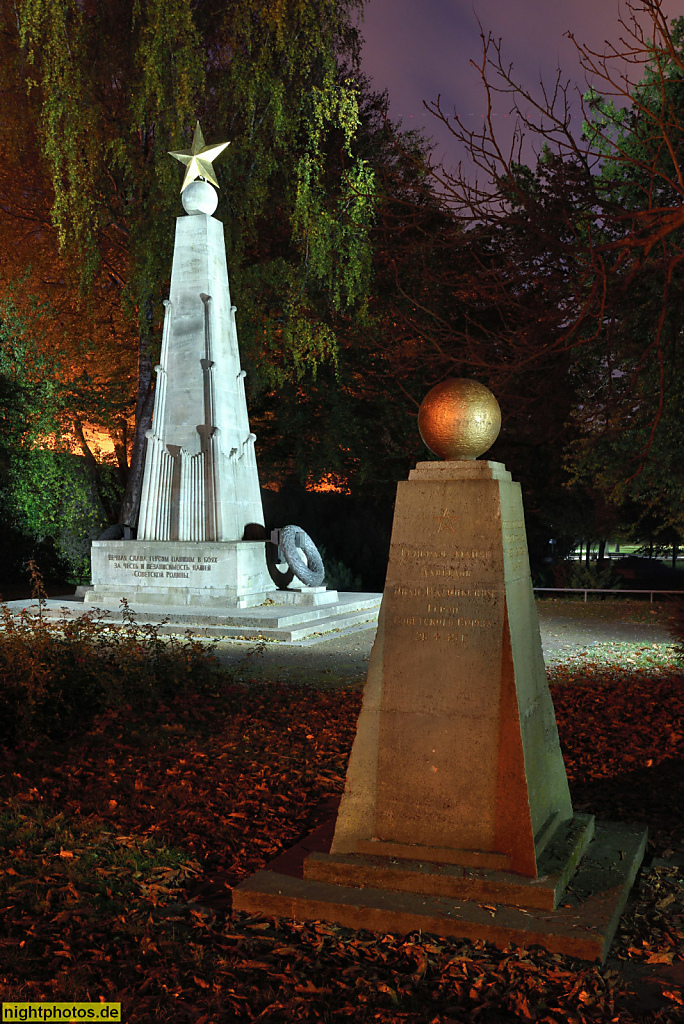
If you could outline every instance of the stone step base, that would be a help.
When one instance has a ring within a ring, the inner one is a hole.
[[[221,613],[225,608],[250,610],[264,606],[276,605],[300,609],[315,606],[322,606],[321,615],[325,614],[325,606],[335,605],[339,598],[338,591],[325,588],[296,588],[285,590],[272,589],[254,593],[234,599],[227,589],[217,588],[146,588],[144,594],[132,588],[100,584],[96,587],[83,588],[83,599],[87,606],[116,612],[120,610],[123,598],[138,611],[148,608],[157,611],[168,608],[194,610],[196,614],[206,614],[215,609]]]
[[[328,853],[334,829],[334,820],[322,826],[265,868],[244,880],[233,891],[232,910],[298,920],[323,920],[350,928],[397,935],[420,931],[438,936],[489,941],[503,949],[511,942],[520,947],[541,946],[548,951],[591,961],[604,962],[645,851],[646,831],[643,827],[596,821],[594,836],[556,909],[510,905],[479,893],[472,900],[365,886],[343,885],[304,877],[304,864],[313,853]]]
[[[269,604],[242,609],[236,608],[212,608],[204,610],[187,606],[175,607],[171,606],[136,608],[132,602],[129,608],[137,624],[159,624],[159,632],[165,634],[191,631],[193,635],[224,638],[277,640],[291,642],[329,638],[331,633],[339,634],[364,624],[371,626],[376,624],[382,595],[378,594],[340,593],[336,602],[325,605],[307,605],[300,607],[284,604]],[[66,612],[71,616],[94,611],[96,606],[84,604],[82,596],[48,599],[43,608],[43,614],[49,619],[60,619]],[[17,615],[24,609],[37,613],[37,604],[31,601],[13,601],[7,605]],[[105,615],[115,625],[122,622],[121,612],[105,610]]]
[[[229,639],[262,639],[294,643],[304,641],[321,641],[350,632],[362,626],[370,627],[377,625],[377,610],[368,609],[357,613],[348,613],[303,623],[297,627],[282,627],[278,628],[260,627],[235,627],[216,625],[211,626],[199,624],[184,625],[182,629],[190,629],[193,635]],[[160,633],[176,633],[180,627],[174,628],[167,625],[160,628]]]

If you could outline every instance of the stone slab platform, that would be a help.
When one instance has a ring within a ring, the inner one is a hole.
[[[413,859],[400,859],[385,856],[312,852],[304,861],[304,877],[308,880],[331,882],[338,885],[409,892],[431,896],[445,896],[461,900],[494,903],[528,909],[554,910],[563,896],[570,880],[595,834],[595,821],[593,815],[577,814],[570,821],[562,823],[538,858],[538,878],[533,879],[503,871],[452,863],[438,863]],[[378,843],[358,843],[359,848],[387,845]],[[413,853],[421,849],[414,846]]]
[[[521,947],[540,945],[551,952],[603,963],[605,959],[646,848],[646,832],[642,827],[602,822],[595,823],[594,837],[588,845],[576,874],[571,880],[556,909],[518,907],[497,903],[496,898],[462,899],[372,887],[358,887],[305,878],[305,860],[312,854],[328,854],[334,829],[333,820],[321,826],[299,844],[244,881],[233,890],[233,910],[284,917],[297,920],[326,920],[346,927],[383,933],[406,934],[416,931],[471,940],[483,939],[503,948],[511,942]]]
[[[372,626],[376,625],[381,599],[381,594],[349,593],[338,593],[335,602],[318,605],[299,605],[270,603],[250,608],[190,607],[186,606],[136,607],[134,596],[130,597],[129,605],[136,621],[141,624],[158,623],[160,634],[189,631],[198,636],[249,639],[266,639],[294,642],[305,639],[327,639],[331,633],[343,633],[362,624]],[[49,599],[44,605],[44,614],[51,619],[63,617],[65,609],[72,616],[94,611],[97,605],[84,603],[82,594],[68,597]],[[15,614],[20,614],[23,608],[37,614],[36,602],[29,599],[23,601],[10,601],[7,606]],[[113,625],[121,622],[121,612],[105,610]]]

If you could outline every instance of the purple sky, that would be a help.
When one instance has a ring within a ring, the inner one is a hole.
[[[629,13],[617,0],[368,0],[361,30],[364,39],[363,66],[377,90],[389,90],[391,118],[402,120],[404,127],[422,128],[437,143],[434,156],[451,166],[466,156],[453,138],[422,106],[422,100],[433,101],[441,94],[443,110],[450,114],[455,109],[470,127],[481,121],[484,110],[484,95],[478,71],[469,64],[481,57],[478,16],[485,31],[501,39],[505,63],[512,63],[514,74],[523,85],[537,93],[540,76],[551,85],[559,65],[566,78],[586,89],[585,80],[573,43],[564,35],[570,29],[578,41],[603,52],[605,39],[617,44],[624,31],[618,24],[618,12]],[[663,9],[670,17],[684,13],[679,0],[664,0]],[[497,118],[505,132],[504,115],[511,104],[503,97]]]

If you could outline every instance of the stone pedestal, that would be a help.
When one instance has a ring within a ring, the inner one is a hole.
[[[306,916],[315,907],[315,916],[355,926],[361,908],[368,908],[367,927],[396,931],[406,924],[442,934],[521,941],[526,916],[497,917],[497,928],[486,927],[470,901],[490,900],[497,907],[516,907],[547,916],[529,941],[584,956],[603,958],[645,848],[645,831],[602,825],[598,829],[591,815],[574,815],[545,671],[530,575],[520,487],[500,463],[467,461],[420,464],[398,488],[386,585],[357,730],[334,832],[326,847],[310,850],[301,860],[301,873],[261,872],[237,886],[233,898],[236,909]],[[566,915],[555,909],[583,863],[590,884],[606,893],[579,927],[590,933],[572,945]]]

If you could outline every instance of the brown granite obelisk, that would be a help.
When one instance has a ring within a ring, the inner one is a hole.
[[[420,463],[398,487],[385,589],[342,801],[333,828],[315,833],[284,858],[240,884],[233,892],[234,908],[302,918],[323,918],[348,926],[396,932],[423,931],[525,945],[534,943],[589,959],[604,959],[645,848],[645,829],[595,823],[592,815],[574,814],[545,670],[529,565],[520,486],[500,463],[476,461],[498,434],[498,405],[490,392],[474,382],[451,381],[437,389],[439,402],[428,407],[447,441],[430,443],[430,422],[420,425],[424,440],[447,461]],[[558,906],[571,879],[575,892],[567,907]]]
[[[572,818],[573,812],[544,665],[529,568],[520,488],[499,463],[462,461],[420,464],[398,488],[388,569],[379,626],[331,853],[354,853],[488,868],[537,877],[537,857],[557,825]]]

